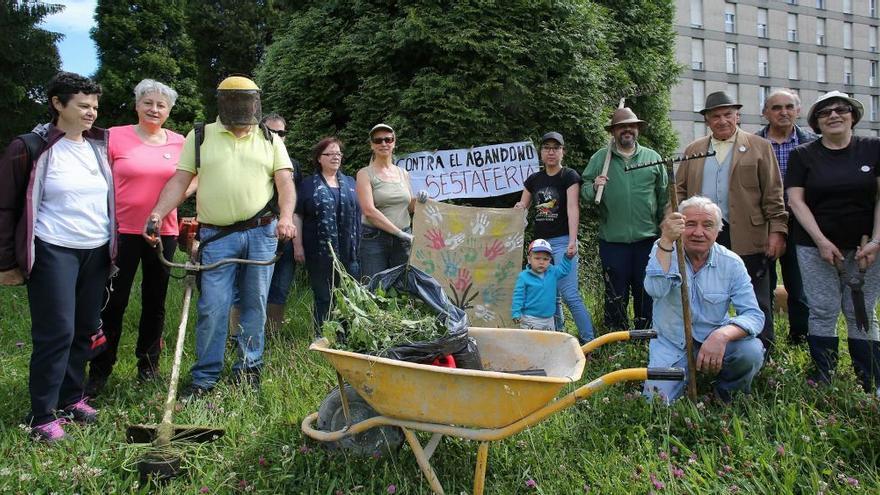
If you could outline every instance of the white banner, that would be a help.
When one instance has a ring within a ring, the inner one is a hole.
[[[466,149],[419,152],[405,155],[396,160],[396,164],[407,171],[410,175],[413,192],[427,191],[429,198],[440,201],[445,199],[490,197],[522,191],[525,178],[539,170],[538,155],[532,141],[490,145]]]

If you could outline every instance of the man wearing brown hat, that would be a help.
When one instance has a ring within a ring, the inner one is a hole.
[[[784,207],[781,177],[776,157],[769,142],[760,137],[742,130],[737,125],[741,106],[724,92],[715,92],[707,96],[704,110],[700,110],[712,135],[695,140],[685,150],[685,155],[715,151],[712,157],[682,162],[676,174],[677,191],[680,201],[695,195],[707,196],[722,209],[723,229],[716,242],[736,252],[742,259],[750,276],[758,303],[765,316],[764,328],[759,337],[769,352],[774,339],[771,306],[771,290],[769,285],[771,261],[777,259],[785,250],[788,215]]]
[[[657,237],[667,201],[667,174],[661,164],[626,172],[630,166],[660,160],[660,155],[653,150],[638,144],[637,139],[645,123],[630,108],[619,108],[614,113],[610,122],[605,128],[613,137],[610,146],[598,150],[591,158],[583,174],[582,198],[588,202],[595,202],[600,186],[604,188],[599,205],[599,248],[605,282],[605,326],[611,330],[630,329],[627,314],[630,291],[633,297],[634,315],[633,328],[652,328],[652,299],[644,293],[645,270],[653,244]],[[609,153],[607,172],[603,171]]]

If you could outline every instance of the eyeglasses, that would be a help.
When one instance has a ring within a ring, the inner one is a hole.
[[[371,142],[374,144],[382,144],[383,142],[389,144],[393,143],[396,139],[392,136],[388,136],[386,137],[375,137],[371,138]]]
[[[275,134],[282,138],[283,138],[286,136],[287,132],[286,130],[280,130],[268,129],[270,132]]]
[[[544,151],[551,152],[558,152],[564,148],[561,146],[559,146],[545,145],[540,148]]]
[[[842,116],[851,113],[854,109],[848,105],[838,106],[830,108],[826,108],[818,111],[815,114],[817,118],[825,118],[829,117],[833,112],[840,116]]]
[[[321,153],[321,156],[330,157],[339,157],[339,158],[343,157],[343,153],[339,152],[330,152],[328,153]]]

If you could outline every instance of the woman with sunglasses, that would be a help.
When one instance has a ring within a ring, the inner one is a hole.
[[[877,197],[880,186],[880,138],[854,135],[853,129],[865,112],[860,102],[839,91],[832,91],[820,97],[808,112],[808,124],[822,135],[820,139],[797,148],[790,154],[785,183],[791,209],[797,219],[792,232],[809,308],[808,341],[816,372],[814,380],[829,384],[838,360],[837,320],[842,309],[846,320],[849,352],[857,376],[866,393],[880,393],[880,339],[874,310],[880,288],[880,264],[875,262],[880,245],[880,202]],[[867,316],[866,328],[858,328],[851,287],[847,283],[859,277],[860,270],[864,278],[863,295]]]
[[[330,246],[348,273],[355,277],[359,276],[358,250],[361,232],[361,214],[353,178],[340,171],[343,157],[341,141],[334,137],[324,137],[312,149],[312,162],[315,168],[315,174],[304,178],[298,188],[294,221],[301,236],[294,239],[294,259],[299,263],[306,264],[315,305],[313,316],[317,335],[321,336],[321,327],[329,312],[331,300],[331,285],[334,273]]]
[[[396,141],[396,135],[393,129],[385,124],[376,124],[369,133],[372,153],[370,164],[357,172],[357,196],[363,215],[363,229],[360,248],[360,263],[361,275],[366,279],[385,269],[407,263],[412,240],[410,215],[413,211],[415,199],[412,193],[408,172],[393,164],[393,152]]]

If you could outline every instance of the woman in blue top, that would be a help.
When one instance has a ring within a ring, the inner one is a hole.
[[[359,275],[358,252],[361,229],[361,212],[356,196],[354,179],[340,171],[343,156],[341,143],[336,137],[328,137],[319,141],[313,149],[312,158],[317,173],[303,179],[298,190],[294,221],[301,235],[294,240],[294,258],[299,264],[304,262],[308,272],[315,303],[314,318],[317,334],[321,335],[321,326],[329,313],[331,298],[330,291],[333,273],[331,247],[348,272],[357,279]]]

